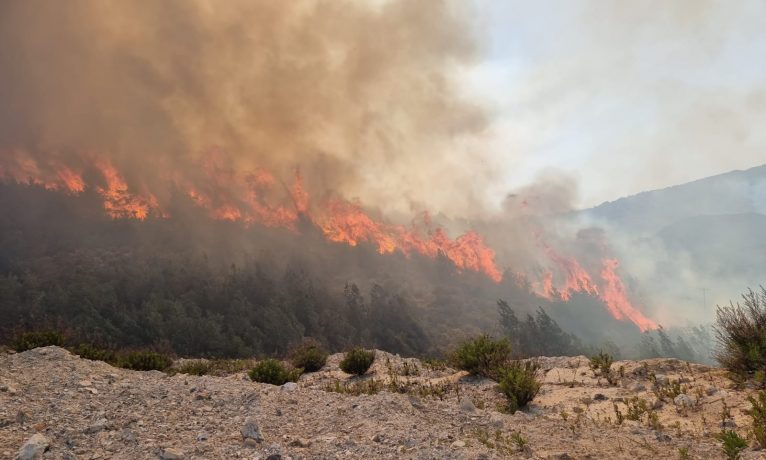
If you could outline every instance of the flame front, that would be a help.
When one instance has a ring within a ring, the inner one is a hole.
[[[199,169],[203,176],[202,180],[193,181],[178,173],[172,179],[173,183],[189,197],[194,204],[204,209],[211,218],[249,224],[258,224],[298,232],[297,223],[302,216],[317,228],[330,241],[355,246],[361,243],[373,244],[381,255],[398,251],[407,255],[418,254],[433,258],[442,254],[459,269],[481,272],[496,282],[501,281],[502,275],[495,262],[495,254],[476,232],[470,231],[452,240],[441,228],[432,229],[426,215],[425,231],[387,223],[372,217],[357,203],[333,198],[312,204],[310,195],[304,186],[301,174],[297,171],[292,186],[286,187],[291,203],[272,199],[278,182],[269,172],[262,170],[239,173],[227,165],[223,156],[214,152],[206,156]],[[0,166],[0,179],[79,194],[90,187],[102,197],[104,210],[111,218],[132,218],[143,220],[149,216],[168,217],[154,194],[145,190],[133,190],[118,169],[104,157],[90,161],[103,180],[102,183],[86,184],[81,174],[68,167],[55,164],[41,164],[21,152],[13,152],[8,157],[14,160]]]
[[[460,270],[479,272],[498,283],[503,277],[495,259],[495,253],[474,230],[452,239],[442,228],[433,228],[427,214],[422,215],[422,223],[410,227],[385,222],[367,213],[360,204],[336,198],[330,198],[315,202],[305,188],[301,174],[297,171],[293,183],[281,192],[277,185],[281,184],[268,171],[258,170],[241,173],[228,166],[222,156],[210,153],[199,166],[200,177],[193,180],[177,172],[171,179],[172,183],[213,219],[261,225],[298,232],[298,221],[305,221],[319,230],[328,241],[355,246],[364,243],[374,245],[381,255],[399,251],[405,255],[418,254],[432,258],[443,255]],[[169,217],[146,184],[138,183],[132,188],[117,168],[105,158],[90,158],[82,164],[91,164],[93,183],[87,183],[82,170],[52,160],[42,165],[23,152],[13,151],[0,162],[0,180],[9,181],[79,194],[91,188],[102,197],[104,210],[111,218],[131,218],[143,220],[150,216]],[[574,293],[583,293],[599,298],[615,319],[631,321],[642,331],[658,328],[657,324],[643,315],[630,301],[624,285],[617,273],[619,262],[611,257],[602,259],[600,272],[591,273],[575,258],[564,256],[545,243],[538,231],[534,237],[551,267],[541,273],[541,279],[531,283],[532,288],[540,297],[569,301]]]
[[[563,273],[563,279],[557,288],[554,279],[554,274],[550,270],[543,273],[542,281],[531,284],[539,296],[552,300],[557,298],[566,301],[570,300],[573,293],[585,293],[598,298],[602,300],[610,314],[617,320],[628,320],[632,322],[643,332],[658,328],[658,324],[645,316],[632,304],[622,281],[616,271],[619,266],[619,262],[616,258],[608,257],[602,259],[600,272],[598,272],[598,281],[594,282],[594,278],[576,259],[563,256],[542,241],[541,233],[537,232],[535,237],[539,245],[543,247],[544,253],[559,273]]]

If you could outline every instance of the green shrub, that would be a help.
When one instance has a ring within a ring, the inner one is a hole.
[[[716,314],[717,318],[715,328],[718,345],[715,355],[716,360],[724,367],[736,374],[743,376],[766,370],[766,290],[762,286],[759,292],[749,291],[742,296],[744,305],[732,303],[728,306],[718,306]]]
[[[539,367],[535,362],[529,361],[516,361],[500,368],[497,372],[498,383],[500,391],[504,394],[507,400],[509,412],[514,413],[518,410],[524,407],[535,398],[541,386],[541,382],[537,378],[537,371]]]
[[[454,352],[451,357],[454,364],[457,368],[467,371],[473,375],[478,375],[486,377],[496,378],[497,370],[510,361],[511,347],[510,343],[507,339],[495,340],[487,335],[482,335],[476,338],[468,340],[460,344]]]
[[[601,351],[599,354],[590,358],[590,367],[596,377],[602,377],[606,379],[610,385],[617,382],[611,370],[611,366],[614,360],[610,354]]]
[[[754,437],[762,449],[766,447],[766,390],[761,390],[758,395],[758,399],[752,396],[748,396],[748,400],[752,405],[751,409],[747,410],[746,413],[752,417],[752,426]]]
[[[112,350],[104,348],[101,348],[89,343],[81,343],[70,350],[73,353],[81,357],[81,358],[96,361],[103,361],[109,363],[114,363],[116,360],[116,353]]]
[[[212,370],[212,365],[210,361],[204,360],[189,360],[180,365],[177,370],[178,373],[185,374],[200,376],[209,374]]]
[[[171,366],[172,362],[171,358],[163,354],[148,350],[137,350],[124,353],[118,356],[115,363],[118,367],[135,370],[144,371],[157,370],[162,371]]]
[[[748,446],[747,441],[739,436],[734,430],[724,430],[715,437],[722,443],[722,447],[728,459],[733,460],[739,458],[739,455],[742,450]]]
[[[371,366],[374,361],[375,357],[374,351],[368,351],[358,347],[356,347],[347,352],[339,365],[341,370],[349,374],[364,375]]]
[[[176,369],[176,372],[180,373],[200,376],[204,375],[225,376],[238,373],[253,368],[257,361],[250,359],[214,359],[204,360],[201,359],[197,360],[187,360]]]
[[[300,376],[300,369],[289,370],[278,360],[269,358],[257,363],[249,373],[249,377],[254,381],[261,383],[266,383],[274,385],[282,385],[290,381],[295,382]]]
[[[319,370],[325,365],[328,355],[319,342],[312,340],[307,340],[292,351],[291,356],[291,363],[296,368],[302,368],[306,372],[315,372]]]
[[[60,332],[54,331],[32,331],[30,332],[23,333],[16,338],[13,343],[13,346],[17,352],[21,352],[40,347],[53,346],[64,346],[64,337]]]

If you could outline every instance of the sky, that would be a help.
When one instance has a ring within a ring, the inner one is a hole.
[[[579,0],[509,1],[476,0],[477,29],[484,45],[482,58],[462,75],[466,92],[482,100],[493,113],[491,149],[503,171],[490,192],[497,198],[522,184],[533,182],[542,174],[556,174],[574,177],[579,187],[572,205],[582,208],[628,195],[766,163],[766,59],[766,3],[758,1],[638,1],[624,2]]]

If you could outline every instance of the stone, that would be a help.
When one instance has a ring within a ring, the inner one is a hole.
[[[383,438],[383,437],[381,434],[377,433],[371,437],[371,441],[378,443],[382,442]]]
[[[295,391],[298,387],[297,383],[293,382],[287,382],[281,386],[282,389],[289,392]]]
[[[263,438],[260,432],[259,426],[255,420],[251,418],[248,418],[243,426],[240,431],[242,435],[246,442],[249,440],[255,441],[257,443],[263,442]]]
[[[42,459],[44,452],[50,447],[50,440],[40,433],[36,433],[27,440],[18,451],[17,460],[37,460]]]
[[[461,411],[471,413],[476,411],[476,407],[475,406],[471,400],[466,398],[462,398],[460,402],[460,407]]]
[[[424,410],[425,408],[420,398],[416,396],[412,395],[410,395],[408,399],[411,405],[416,409],[420,410]]]
[[[292,447],[305,448],[306,448],[310,446],[312,441],[300,438],[298,438],[293,440],[288,444]]]
[[[84,431],[87,434],[94,434],[106,430],[108,426],[108,422],[105,418],[101,418],[95,423],[86,428]]]
[[[198,434],[196,438],[197,441],[207,441],[210,437],[209,433],[203,431]]]
[[[281,460],[282,458],[281,454],[275,453],[266,457],[266,460]]]
[[[136,441],[137,437],[135,433],[130,429],[129,428],[125,428],[120,431],[120,439],[125,442],[132,442]]]
[[[466,446],[466,443],[463,441],[461,440],[457,440],[453,442],[450,447],[453,448],[461,448]]]
[[[691,407],[695,404],[692,398],[685,394],[680,394],[674,398],[674,403],[676,406],[683,407]]]
[[[664,385],[668,384],[669,380],[667,376],[663,374],[656,374],[655,377],[655,381],[657,385]]]
[[[605,401],[609,399],[607,396],[601,393],[597,393],[593,396],[593,400],[596,401]]]
[[[26,413],[21,410],[19,410],[16,415],[16,419],[15,417],[16,423],[17,423],[22,425],[26,423],[30,420]]]
[[[706,393],[708,396],[712,396],[716,394],[718,391],[717,387],[711,385],[706,388]]]
[[[635,392],[642,392],[646,390],[646,386],[641,383],[637,383],[632,387],[632,391]]]
[[[255,439],[251,438],[246,438],[244,441],[244,445],[248,447],[256,447],[259,445],[260,441],[256,441]]]
[[[165,448],[160,455],[160,460],[184,460],[184,452],[179,449],[175,448]]]

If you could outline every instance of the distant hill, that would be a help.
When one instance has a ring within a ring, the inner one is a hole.
[[[665,227],[690,218],[701,216],[719,216],[735,214],[766,214],[766,164],[743,171],[734,171],[658,190],[648,191],[602,204],[593,208],[578,213],[579,215],[637,235],[650,236],[662,231]]]

